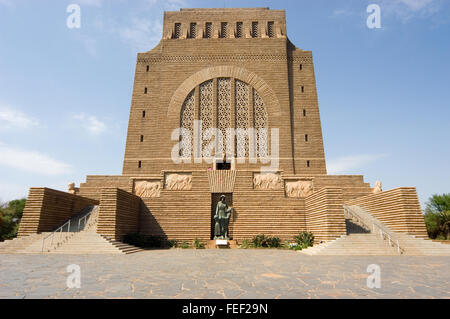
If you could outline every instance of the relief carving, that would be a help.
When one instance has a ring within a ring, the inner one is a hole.
[[[160,197],[160,192],[161,184],[159,180],[152,181],[148,181],[142,180],[144,181],[135,181],[135,194],[140,197],[143,198],[147,198]]]
[[[165,188],[169,190],[191,190],[192,188],[192,174],[167,174],[165,180]]]
[[[286,182],[285,185],[286,196],[288,197],[299,198],[304,198],[312,194],[313,192],[313,183],[312,181],[302,180],[297,180],[299,181],[294,181]]]
[[[253,179],[254,187],[255,189],[260,190],[273,190],[282,189],[283,187],[283,182],[281,177],[279,174],[271,173],[267,173],[265,174],[255,174]]]

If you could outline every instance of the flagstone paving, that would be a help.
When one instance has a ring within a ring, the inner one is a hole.
[[[277,250],[180,250],[174,249],[146,251],[129,255],[36,255],[0,254],[0,298],[250,298],[450,298],[450,257],[377,256],[371,257],[319,256],[307,256],[293,251]],[[66,282],[69,275],[65,268],[71,264],[79,265],[81,272],[81,287],[68,289]],[[380,265],[381,275],[381,288],[368,288],[367,283],[368,274],[367,267],[372,264]]]

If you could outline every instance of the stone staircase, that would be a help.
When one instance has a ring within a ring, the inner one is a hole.
[[[14,253],[35,254],[40,253],[63,254],[128,254],[143,251],[143,249],[117,241],[108,238],[96,233],[99,210],[99,206],[92,206],[83,210],[79,213],[71,218],[70,229],[68,226],[68,231],[53,233],[49,232],[37,234],[33,234],[29,236],[17,238],[7,242],[0,243],[0,253]]]
[[[348,214],[346,218],[347,234],[340,237],[335,240],[319,244],[299,252],[308,255],[357,255],[361,256],[380,255],[411,255],[426,256],[431,255],[450,256],[450,246],[434,242],[430,240],[406,234],[393,231],[374,217],[368,212],[359,207],[350,207],[357,218],[349,218]],[[391,236],[391,242],[387,239],[385,235],[383,240],[380,229]],[[398,241],[400,248],[400,254],[397,247],[393,244]],[[372,227],[367,225],[374,225],[376,230],[374,233]]]
[[[0,242],[0,254],[19,253],[30,246],[38,242],[40,243],[42,248],[42,242],[43,238],[50,234],[50,232],[43,232],[45,233],[34,234],[27,236],[15,238],[11,240],[7,240],[3,242]]]
[[[444,243],[434,242],[429,239],[425,239],[420,237],[416,237],[412,235],[397,233],[401,247],[405,250],[404,254],[407,255],[430,256],[434,255],[443,256],[450,256],[450,245],[442,244]]]
[[[378,238],[376,234],[368,233],[355,233],[344,235],[333,241],[328,242],[300,251],[302,253],[309,255],[357,255],[361,256],[380,255],[400,255],[395,248],[390,246],[384,241]]]
[[[133,246],[117,241],[115,241],[94,232],[82,231],[77,233],[65,243],[59,246],[55,249],[49,252],[52,254],[128,254],[143,251],[143,249]]]

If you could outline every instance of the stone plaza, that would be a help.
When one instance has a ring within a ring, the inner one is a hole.
[[[20,254],[0,255],[0,298],[174,298],[193,299],[197,298],[214,299],[231,298],[244,299],[277,298],[281,299],[318,298],[450,298],[450,275],[448,268],[450,257],[374,256],[307,256],[290,250],[186,250],[172,249],[147,251],[129,255],[24,255]],[[81,274],[81,287],[69,289],[65,283],[69,275],[66,269],[69,264],[76,264],[80,266]],[[366,285],[369,274],[366,268],[373,263],[380,266],[381,288],[370,288]]]

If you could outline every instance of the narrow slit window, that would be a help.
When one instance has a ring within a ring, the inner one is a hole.
[[[235,37],[238,38],[242,38],[242,36],[243,22],[237,22],[236,25],[236,32]]]
[[[146,68],[146,72],[149,72],[149,65],[147,65]]]
[[[306,117],[306,109],[303,109],[303,116]]]
[[[207,22],[205,25],[205,38],[211,38],[212,36],[212,24],[211,22]]]
[[[142,166],[142,162],[140,161],[138,161],[138,168],[141,168]]]
[[[146,114],[146,112],[144,109],[142,112],[142,118],[145,118]]]
[[[267,27],[267,34],[269,38],[270,36],[270,38],[274,37],[274,21],[269,21]]]
[[[310,166],[310,162],[308,159],[306,162],[307,167],[309,168]]]
[[[196,38],[196,34],[197,24],[195,23],[190,23],[189,38]]]
[[[305,142],[308,142],[308,134],[305,134]]]
[[[148,93],[148,89],[149,88],[145,87],[144,92],[144,94],[147,94]]]
[[[140,135],[140,142],[143,142],[144,140],[144,135]]]
[[[303,68],[303,65],[301,63],[299,66],[299,67],[300,72]]]
[[[304,86],[301,86],[301,92],[304,93]]]
[[[252,36],[253,38],[257,38],[259,36],[258,23],[259,22],[252,22]]]
[[[221,30],[220,37],[222,38],[226,38],[229,36],[227,35],[228,23],[226,22],[222,22],[221,25]]]
[[[181,34],[181,23],[175,23],[174,28],[174,33],[173,38],[175,39],[179,39]]]

